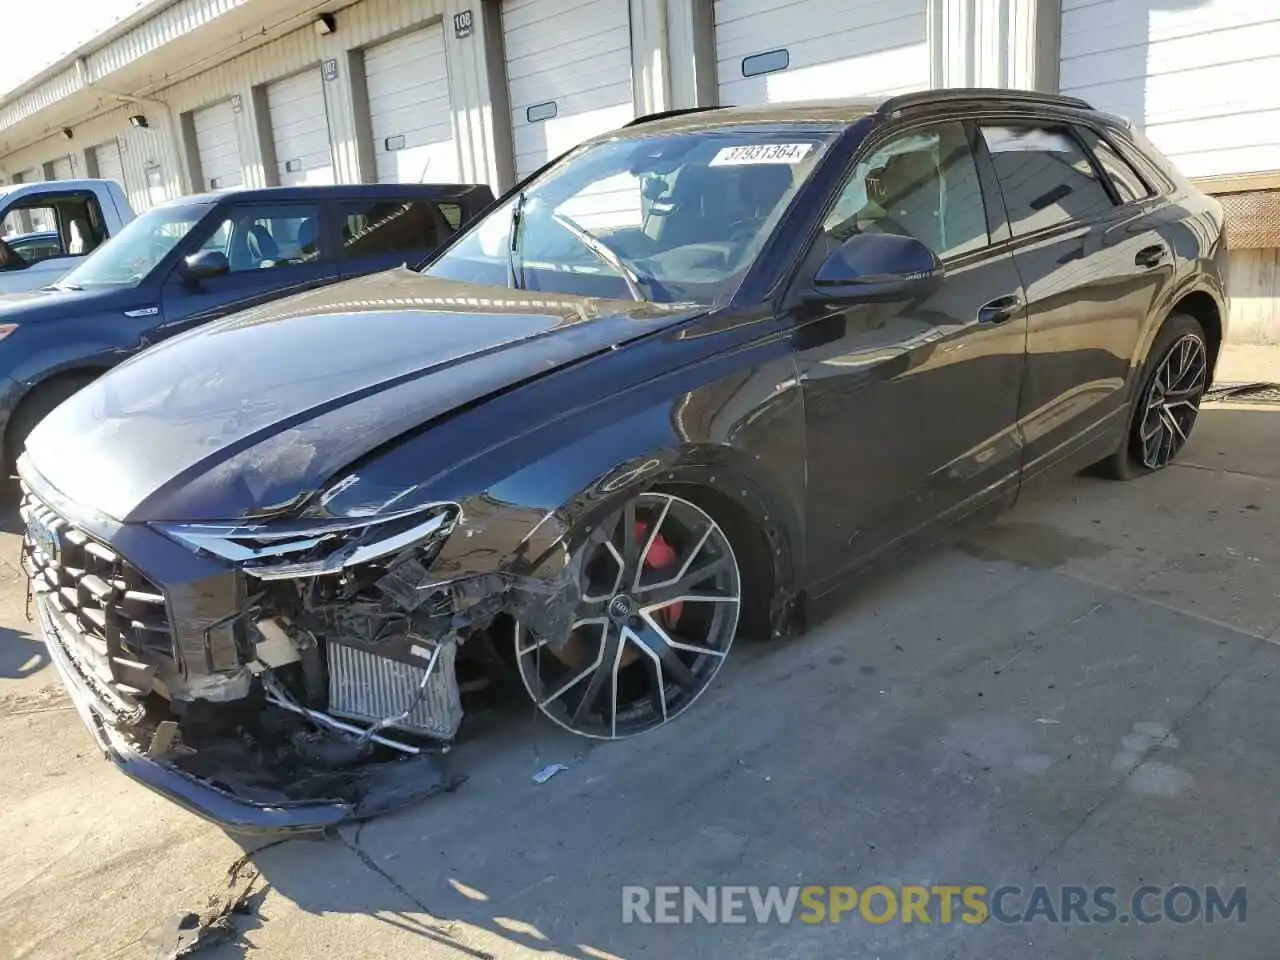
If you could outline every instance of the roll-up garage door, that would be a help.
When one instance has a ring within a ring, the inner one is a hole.
[[[588,137],[619,127],[634,117],[629,7],[627,0],[505,0],[501,8],[504,46],[512,116],[517,173],[521,178]]]
[[[457,182],[459,175],[458,153],[454,139],[442,26],[435,25],[366,49],[364,61],[377,176],[378,182]]]
[[[97,176],[102,179],[113,181],[120,185],[124,189],[124,169],[118,141],[113,140],[94,148],[94,154],[97,170]]]
[[[1227,176],[1280,170],[1280,45],[1280,4],[1258,0],[1204,0],[1153,5],[1145,0],[1062,0],[1060,89],[1132,120],[1189,177]]]
[[[926,0],[715,0],[714,7],[718,90],[721,105],[739,105],[841,97],[880,96],[926,88],[929,84]]]
[[[58,180],[63,180],[72,179],[75,175],[75,170],[70,156],[64,156],[54,160],[52,166],[53,179]]]
[[[277,163],[279,184],[283,186],[334,184],[334,171],[326,104],[320,70],[316,68],[268,85],[266,93],[273,141]]]
[[[193,117],[197,147],[203,183],[201,189],[212,190],[230,189],[242,185],[243,175],[237,118],[230,100],[194,112]]]

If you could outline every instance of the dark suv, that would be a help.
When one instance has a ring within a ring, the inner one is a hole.
[[[174,338],[123,364],[58,407],[34,431],[18,468],[25,487],[25,561],[51,657],[106,754],[124,770],[208,817],[243,828],[314,828],[440,787],[430,744],[458,734],[471,681],[507,678],[551,721],[587,738],[622,739],[671,722],[708,690],[738,636],[779,637],[802,628],[807,609],[877,559],[1010,504],[1032,476],[1094,465],[1120,479],[1164,468],[1192,431],[1224,332],[1223,215],[1127,123],[1070,97],[963,89],[868,100],[711,109],[649,119],[588,141],[521,184],[420,268],[366,277],[257,308]]]
[[[6,463],[13,464],[31,428],[54,406],[108,368],[146,346],[197,325],[274,298],[402,264],[419,262],[494,199],[488,186],[411,184],[281,188],[233,191],[185,198],[164,204],[139,216],[58,282],[37,292],[0,297],[0,427]]]

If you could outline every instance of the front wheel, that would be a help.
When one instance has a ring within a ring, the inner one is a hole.
[[[1128,479],[1162,469],[1174,459],[1188,440],[1197,420],[1201,401],[1207,387],[1209,370],[1208,351],[1204,331],[1198,321],[1188,315],[1174,314],[1167,319],[1152,348],[1124,442],[1116,452],[1098,465],[1103,473],[1116,479]]]
[[[519,623],[515,630],[516,659],[524,685],[540,711],[570,732],[597,739],[620,739],[652,730],[681,714],[708,688],[727,657],[737,629],[741,602],[741,574],[730,540],[712,516],[692,502],[670,494],[651,491],[638,495],[592,530],[581,548],[581,600],[567,638],[537,637]]]

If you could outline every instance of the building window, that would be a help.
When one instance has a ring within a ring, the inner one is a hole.
[[[749,77],[782,71],[789,67],[789,52],[785,49],[778,49],[746,57],[742,60],[741,69],[743,77]]]
[[[527,119],[529,123],[533,123],[545,121],[556,117],[558,113],[558,107],[556,101],[549,101],[542,103],[530,106],[526,112]]]

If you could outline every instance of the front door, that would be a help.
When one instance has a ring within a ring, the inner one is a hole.
[[[1021,283],[1010,253],[991,244],[1002,239],[1003,219],[996,196],[989,217],[983,194],[994,195],[994,184],[981,177],[973,153],[975,130],[960,122],[937,122],[890,133],[864,148],[798,279],[806,285],[823,259],[856,232],[890,232],[912,236],[929,246],[943,262],[946,276],[932,292],[900,301],[797,307],[796,357],[804,395],[808,473],[807,521],[811,580],[817,593],[856,563],[888,548],[905,535],[939,518],[958,515],[990,498],[1015,493],[1021,450],[1016,424],[1026,331]]]
[[[227,205],[224,215],[191,237],[187,255],[203,251],[217,251],[228,257],[229,273],[195,281],[184,276],[180,260],[164,286],[163,303],[164,326],[157,331],[163,337],[255,305],[336,281],[339,275],[335,259],[324,254],[321,243],[321,204],[317,202],[283,202]]]

